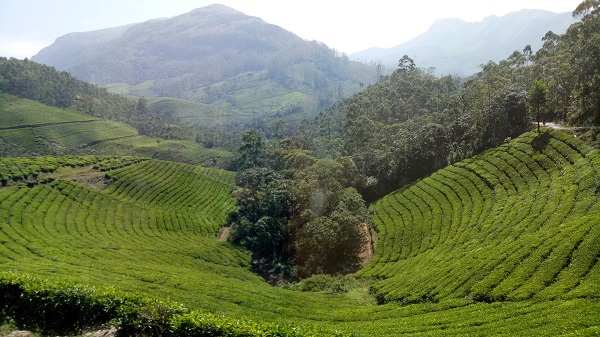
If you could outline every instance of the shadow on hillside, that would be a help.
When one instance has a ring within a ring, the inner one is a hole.
[[[548,132],[543,132],[539,134],[533,139],[531,146],[537,151],[543,151],[547,145],[548,145],[550,140],[552,137]]]

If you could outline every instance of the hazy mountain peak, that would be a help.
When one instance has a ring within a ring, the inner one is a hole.
[[[366,61],[380,61],[389,69],[395,69],[399,59],[404,55],[408,55],[413,58],[418,67],[427,68],[434,67],[438,75],[452,74],[467,75],[473,74],[479,70],[479,65],[490,61],[498,61],[507,57],[515,50],[521,50],[527,45],[531,45],[533,50],[538,50],[542,43],[541,39],[549,29],[558,34],[562,34],[575,21],[569,12],[557,13],[544,10],[526,9],[499,16],[494,15],[486,17],[480,22],[469,22],[459,19],[446,19],[436,20],[426,32],[409,41],[387,49],[376,49],[372,48],[350,55],[351,58]]]
[[[214,13],[227,14],[238,14],[245,15],[244,13],[235,9],[222,4],[212,4],[207,6],[195,9],[188,13],[189,14],[197,14],[210,12]]]
[[[210,5],[173,17],[134,24],[124,30],[115,28],[104,30],[108,37],[91,44],[93,32],[77,34],[69,45],[57,42],[33,57],[33,61],[54,66],[59,70],[64,70],[85,81],[122,88],[135,95],[173,97],[192,101],[206,105],[215,103],[220,114],[240,111],[245,116],[269,113],[279,117],[303,113],[314,114],[343,96],[357,91],[376,80],[375,68],[356,62],[351,62],[324,44],[305,40],[282,28],[223,5]]]

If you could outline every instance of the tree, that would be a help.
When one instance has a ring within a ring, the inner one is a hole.
[[[529,93],[529,99],[535,110],[537,115],[537,128],[538,134],[540,131],[540,112],[541,108],[545,105],[548,89],[546,85],[543,81],[538,79],[535,82]]]
[[[8,81],[0,74],[0,92],[5,92],[7,89],[8,85]]]
[[[525,58],[527,62],[528,65],[531,60],[533,53],[531,46],[532,45],[526,45],[524,49],[523,50],[523,55]]]
[[[299,267],[300,276],[307,276],[324,273],[329,274],[347,273],[356,271],[360,264],[359,256],[366,236],[361,225],[368,221],[368,211],[360,195],[354,188],[347,188],[336,195],[335,206],[329,216],[317,216],[307,223],[300,229],[297,240],[297,246],[296,261]]]
[[[285,136],[285,127],[286,123],[285,121],[280,119],[280,120],[277,121],[273,127],[273,135],[275,139],[282,140]]]
[[[407,55],[403,55],[403,57],[399,60],[398,69],[401,72],[405,72],[403,73],[409,72],[415,69],[415,64],[414,60]]]
[[[292,205],[291,190],[286,179],[279,174],[267,168],[257,167],[238,172],[236,176],[236,188],[232,193],[239,209],[231,217],[230,222],[232,226],[231,239],[234,243],[240,244],[255,253],[258,257],[281,261],[287,261],[290,255],[288,250],[290,246],[291,236],[287,223],[292,211]]]
[[[148,114],[148,109],[147,102],[145,98],[140,97],[138,100],[136,107],[136,110],[139,115],[144,115]]]
[[[265,144],[263,139],[263,135],[256,129],[248,129],[242,136],[242,145],[238,148],[238,152],[239,156],[238,165],[239,169],[243,170],[259,166],[264,158],[265,152]]]
[[[573,17],[579,16],[583,16],[585,20],[587,16],[591,14],[597,14],[600,8],[600,1],[598,0],[585,0],[580,3],[572,13]]]

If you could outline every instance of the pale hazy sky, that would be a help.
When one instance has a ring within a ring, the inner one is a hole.
[[[270,23],[278,25],[306,39],[320,41],[337,50],[349,54],[373,47],[392,47],[423,33],[438,18],[460,18],[470,22],[480,21],[491,14],[499,16],[522,9],[544,9],[556,12],[571,12],[583,0],[369,0],[348,0],[344,1],[314,0],[82,0],[0,0],[0,56],[21,58],[33,56],[42,48],[53,43],[56,38],[68,33],[94,30],[145,21],[154,18],[175,16],[214,3],[221,3],[250,15],[259,17]]]

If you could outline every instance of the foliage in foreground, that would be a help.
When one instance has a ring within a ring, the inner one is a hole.
[[[119,329],[119,334],[125,336],[229,336],[233,337],[240,336],[293,336],[297,337],[308,336],[350,336],[342,333],[322,330],[310,327],[297,327],[286,324],[270,323],[260,323],[248,320],[229,318],[187,309],[181,305],[173,303],[164,303],[139,296],[124,294],[117,291],[100,289],[72,284],[54,282],[9,272],[1,272],[0,277],[0,321],[12,319],[17,327],[39,331],[45,334],[64,334],[77,333],[84,329],[105,325],[116,325]]]
[[[328,290],[328,284],[335,285],[335,281],[315,277],[310,288],[318,292],[297,292],[268,286],[256,276],[250,273],[247,253],[215,239],[216,232],[225,222],[226,208],[232,207],[229,196],[233,183],[233,173],[153,160],[148,160],[104,173],[115,181],[107,190],[97,191],[65,180],[29,187],[25,184],[0,188],[0,262],[3,270],[12,270],[19,273],[64,280],[73,284],[86,284],[109,288],[113,287],[148,298],[177,301],[194,310],[205,310],[215,314],[262,322],[280,322],[297,325],[317,325],[321,328],[351,332],[359,336],[460,336],[477,334],[488,335],[533,335],[554,336],[562,334],[588,335],[598,330],[600,308],[596,298],[564,297],[485,303],[463,298],[441,298],[439,303],[427,303],[404,306],[393,303],[374,305],[365,289],[350,289],[346,294]],[[142,325],[159,313],[169,311],[163,306],[130,311]],[[390,260],[378,259],[379,272],[396,271]],[[570,152],[573,160],[578,156],[554,140],[546,147],[556,156],[555,148]],[[449,245],[443,256],[446,261],[457,256],[457,247]],[[379,248],[397,243],[380,232]],[[542,169],[537,167],[536,173],[542,182],[547,180]],[[536,157],[545,165],[550,164],[542,152]],[[585,161],[577,160],[579,171],[585,173]],[[414,279],[427,270],[406,273]],[[201,188],[213,184],[219,194]],[[456,201],[443,209],[463,205]],[[387,280],[378,280],[375,284],[384,284]],[[570,165],[563,161],[562,166],[567,169]],[[557,132],[556,137],[569,138]],[[202,171],[208,175],[204,183]],[[593,288],[597,283],[586,282]],[[456,228],[455,233],[466,233]],[[197,208],[203,201],[207,205]]]

